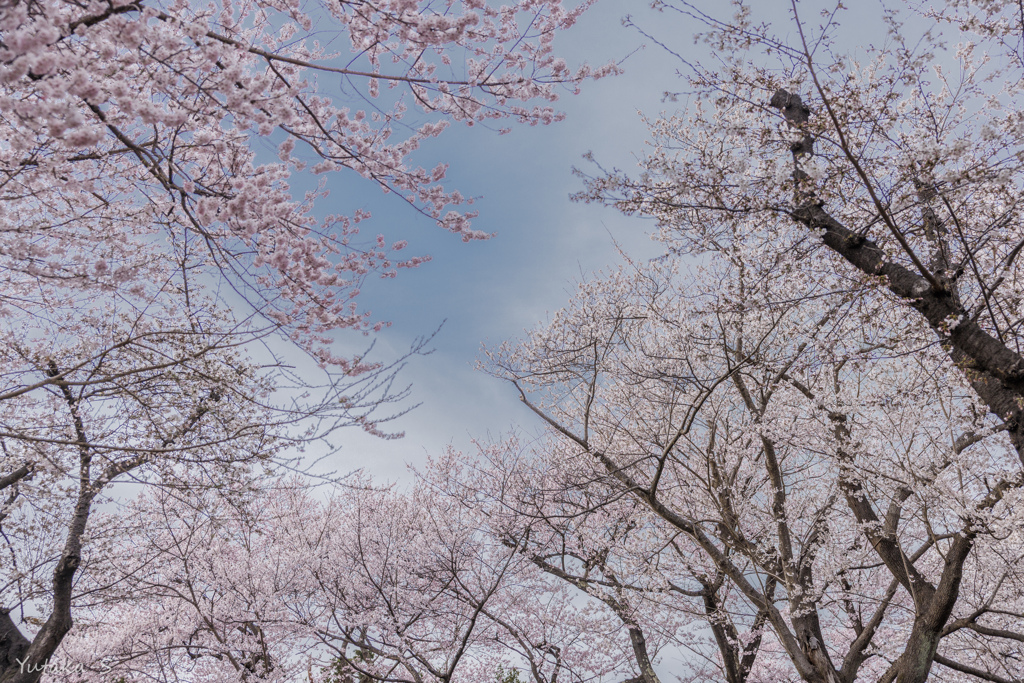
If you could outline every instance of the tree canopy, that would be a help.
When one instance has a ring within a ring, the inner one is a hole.
[[[370,276],[390,277],[427,259],[399,254],[407,244],[358,235],[365,211],[329,214],[323,205],[331,179],[361,176],[466,241],[488,237],[471,227],[464,196],[443,186],[445,163],[425,169],[409,162],[418,145],[456,123],[516,122],[541,125],[560,118],[551,105],[559,90],[615,68],[572,70],[551,51],[555,34],[571,26],[588,3],[566,7],[558,0],[525,0],[501,7],[483,2],[211,2],[14,0],[0,4],[0,211],[4,212],[0,256],[0,488],[4,497],[0,515],[0,682],[39,680],[92,592],[120,586],[116,575],[95,576],[103,555],[90,519],[120,483],[246,492],[250,475],[288,463],[302,446],[342,426],[358,426],[382,437],[380,408],[402,392],[391,389],[394,365],[332,351],[337,331],[375,332],[385,325],[358,306],[359,286]],[[94,579],[104,588],[81,588]]]
[[[572,71],[552,51],[552,37],[585,10],[529,0],[502,9],[484,2],[344,2],[312,8],[255,1],[207,5],[26,3],[2,5],[4,236],[2,453],[0,683],[46,680],[516,683],[708,681],[735,683],[1012,682],[1024,679],[1024,371],[1021,201],[1024,197],[1024,14],[1014,2],[883,3],[869,7],[795,1],[769,6],[658,0],[653,9],[687,18],[708,54],[693,62],[656,30],[625,20],[678,61],[682,79],[670,111],[649,120],[651,144],[634,171],[588,165],[578,198],[652,220],[662,256],[584,278],[567,305],[521,339],[487,347],[482,369],[503,380],[537,419],[514,434],[480,441],[475,451],[434,454],[406,490],[354,476],[326,483],[284,469],[296,448],[339,426],[384,433],[370,411],[393,396],[390,368],[331,352],[332,332],[374,328],[355,303],[362,278],[422,263],[393,255],[404,246],[356,236],[364,214],[320,217],[316,190],[295,201],[289,185],[292,174],[358,172],[466,240],[486,237],[469,226],[461,194],[441,188],[445,168],[409,168],[408,154],[452,121],[554,121],[553,109],[523,104],[614,69]],[[392,109],[363,112],[317,82],[329,74]],[[279,354],[278,338],[320,364],[315,383]],[[117,506],[99,506],[122,480],[145,485]],[[314,26],[330,25],[352,51],[335,51]],[[409,107],[426,118],[413,130],[398,125]],[[273,142],[279,157],[263,159],[258,140]]]

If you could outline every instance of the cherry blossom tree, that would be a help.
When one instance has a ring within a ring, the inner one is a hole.
[[[252,479],[232,490],[173,493],[163,488],[134,500],[131,513],[98,520],[96,569],[88,574],[90,601],[61,648],[65,668],[78,668],[84,681],[173,679],[215,681],[468,681],[491,680],[497,671],[529,670],[537,682],[590,680],[614,666],[613,653],[595,654],[594,645],[616,632],[604,614],[591,614],[564,588],[551,584],[519,551],[483,529],[478,510],[439,490],[440,471],[404,493],[373,487],[369,481],[354,478],[325,495],[311,491],[306,480]]]
[[[808,256],[809,245],[792,244],[778,260],[763,261],[763,248],[784,237],[779,231],[755,238],[750,233],[716,236],[718,261],[696,266],[688,278],[666,262],[585,285],[567,309],[521,344],[494,351],[492,368],[517,386],[525,403],[547,423],[550,433],[532,449],[546,466],[572,475],[545,492],[548,499],[573,499],[563,491],[585,491],[589,498],[573,512],[556,505],[532,513],[551,527],[573,528],[572,541],[545,542],[574,558],[576,585],[629,593],[653,610],[669,608],[704,618],[724,646],[714,655],[724,680],[775,681],[925,680],[934,661],[958,677],[1009,681],[1019,678],[1021,593],[1019,496],[1024,481],[1011,441],[940,347],[928,344],[929,328],[901,314],[881,292],[847,291],[835,300],[836,275]],[[797,279],[806,290],[804,297],[784,298]],[[624,500],[647,511],[612,513]]]
[[[439,187],[445,170],[406,168],[408,154],[451,121],[552,121],[553,111],[520,104],[584,77],[551,55],[551,35],[576,17],[553,0],[500,9],[468,0],[461,4],[346,2],[313,10],[292,5],[49,5],[18,2],[3,5],[8,245],[4,247],[3,470],[4,592],[35,631],[31,639],[0,611],[0,681],[34,681],[57,647],[91,680],[173,677],[192,680],[449,681],[663,680],[659,655],[674,647],[690,653],[689,680],[772,683],[1019,681],[1024,676],[1023,423],[1020,256],[1022,28],[1018,2],[903,4],[883,8],[877,46],[846,45],[851,9],[792,2],[768,21],[740,2],[730,18],[685,0],[655,3],[699,22],[715,57],[689,68],[687,109],[652,121],[653,146],[636,178],[615,169],[594,174],[581,197],[655,219],[666,256],[585,282],[569,306],[521,342],[491,350],[488,369],[510,382],[544,427],[537,439],[486,446],[479,457],[446,456],[406,495],[358,481],[321,499],[299,485],[262,477],[288,444],[310,439],[309,418],[379,430],[367,411],[388,391],[388,372],[329,352],[330,332],[374,326],[353,302],[362,278],[406,266],[383,239],[360,245],[355,232],[364,215],[313,218],[319,190],[293,201],[289,173],[355,170],[465,239],[477,239],[459,195]],[[276,403],[288,364],[254,360],[253,345],[283,335],[330,372],[318,397]],[[99,517],[92,510],[115,482],[130,478],[153,487],[125,516]],[[315,83],[330,76],[386,107],[346,110]],[[336,55],[311,29],[335,21],[353,52]],[[409,106],[420,108],[425,122],[397,143]],[[258,138],[278,146],[276,162],[254,152]]]
[[[571,71],[552,51],[554,34],[571,26],[588,3],[566,9],[559,0],[524,0],[500,8],[484,2],[62,2],[16,0],[0,3],[0,210],[3,214],[0,310],[0,540],[0,682],[34,682],[69,630],[88,574],[91,516],[120,482],[187,488],[229,488],[295,454],[294,448],[349,424],[386,437],[372,411],[402,393],[391,388],[394,367],[330,352],[335,331],[373,332],[385,325],[357,307],[360,284],[369,276],[389,277],[426,259],[397,255],[406,245],[357,235],[366,212],[330,215],[316,209],[335,177],[374,183],[466,241],[487,236],[471,227],[466,198],[444,187],[445,164],[423,169],[409,162],[419,145],[453,123],[547,123],[560,118],[550,105],[560,89],[613,69]]]
[[[448,489],[488,511],[488,517],[502,522],[490,527],[546,574],[561,581],[601,605],[626,633],[617,636],[628,643],[628,655],[619,662],[632,683],[658,683],[661,679],[653,663],[662,651],[680,651],[694,680],[723,678],[731,683],[744,682],[758,654],[763,617],[751,621],[752,631],[744,630],[742,607],[731,600],[723,576],[712,568],[707,574],[696,570],[700,558],[639,501],[622,495],[617,485],[604,474],[551,444],[551,451],[532,449],[513,438],[445,464],[447,470],[461,473],[448,479]],[[716,666],[716,651],[724,666]]]
[[[684,289],[649,271],[589,293],[546,332],[498,358],[497,371],[511,379],[558,437],[591,456],[629,492],[698,546],[752,604],[768,609],[769,628],[800,678],[807,681],[885,680],[1019,680],[1022,637],[1014,551],[1002,543],[1018,534],[1023,450],[1019,200],[1022,190],[1020,3],[884,3],[877,17],[836,3],[790,3],[772,18],[738,2],[731,17],[704,3],[669,0],[656,8],[688,16],[700,25],[714,58],[688,64],[687,108],[651,121],[652,147],[636,177],[615,169],[595,173],[581,197],[655,219],[669,261],[695,275]],[[677,494],[703,479],[711,511]],[[768,575],[779,579],[783,613],[765,593]],[[867,30],[878,40],[866,46],[849,38]],[[759,475],[746,474],[739,455],[758,463]],[[760,503],[764,516],[757,524],[742,521]],[[724,554],[726,547],[752,564],[736,564]]]
[[[681,240],[680,249],[701,251],[688,240],[700,233],[702,223],[785,222],[798,233],[820,241],[820,258],[838,259],[854,281],[886,288],[895,303],[926,320],[952,360],[969,372],[974,390],[1001,420],[1020,451],[1020,352],[1017,345],[1020,297],[1016,289],[1020,231],[1014,223],[1020,183],[1020,11],[1014,2],[884,4],[876,22],[880,44],[866,47],[844,43],[843,29],[850,22],[870,22],[874,15],[853,14],[840,3],[807,6],[787,2],[788,21],[764,22],[740,2],[734,17],[718,17],[697,2],[659,2],[662,11],[682,13],[702,23],[716,60],[691,65],[692,108],[652,123],[655,151],[643,163],[646,172],[635,180],[618,170],[593,178],[582,199],[607,202],[658,219],[666,242]]]

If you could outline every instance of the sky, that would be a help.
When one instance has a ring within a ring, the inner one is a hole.
[[[660,34],[681,37],[673,48],[686,49],[696,28],[651,10],[637,0],[601,0],[556,41],[556,52],[572,64],[620,62],[625,74],[585,84],[580,95],[566,95],[556,104],[566,115],[565,121],[547,126],[516,126],[502,137],[487,129],[455,126],[423,146],[416,161],[427,167],[444,160],[450,164],[446,186],[476,198],[474,228],[496,234],[490,240],[465,243],[372,186],[332,187],[326,211],[350,212],[359,205],[374,215],[362,230],[409,241],[408,254],[429,254],[433,260],[392,280],[371,282],[362,288],[361,304],[393,325],[376,336],[375,357],[383,361],[400,357],[418,337],[436,331],[430,355],[411,358],[397,381],[412,385],[408,405],[420,405],[385,428],[406,433],[404,439],[384,440],[350,429],[333,438],[338,450],[327,466],[342,473],[358,468],[387,481],[406,478],[407,468],[448,447],[471,449],[473,439],[496,438],[514,428],[531,432],[539,426],[509,385],[476,369],[482,343],[491,346],[518,337],[564,305],[572,295],[576,281],[621,262],[617,244],[634,258],[650,258],[661,253],[646,234],[650,224],[604,207],[571,202],[568,196],[584,187],[571,168],[588,169],[582,155],[590,150],[603,166],[636,169],[636,155],[644,151],[647,129],[639,112],[652,116],[674,105],[662,101],[664,92],[682,89],[675,59],[620,22],[626,14]],[[351,337],[339,339],[339,346],[359,350],[368,340]]]
[[[391,321],[391,326],[376,336],[375,359],[386,362],[401,357],[419,337],[440,329],[430,345],[431,355],[411,358],[397,380],[412,387],[406,406],[419,406],[383,428],[405,434],[403,439],[385,440],[347,429],[332,441],[339,451],[326,462],[326,468],[341,474],[358,468],[387,481],[407,478],[408,468],[449,447],[473,449],[473,439],[495,439],[512,430],[537,431],[540,423],[520,402],[513,387],[476,369],[483,343],[492,346],[520,337],[566,304],[580,280],[621,264],[620,247],[633,259],[643,260],[661,255],[660,247],[647,236],[653,225],[643,219],[623,216],[612,208],[571,202],[568,196],[584,188],[571,169],[596,170],[581,157],[589,151],[605,167],[637,172],[637,157],[647,149],[648,127],[644,120],[685,105],[665,100],[665,93],[686,90],[681,59],[697,64],[713,58],[706,46],[692,37],[706,26],[677,12],[652,10],[647,0],[598,0],[572,29],[557,36],[554,50],[573,67],[584,62],[597,66],[615,60],[625,73],[584,84],[580,95],[565,94],[556,105],[566,119],[548,126],[515,126],[507,136],[483,128],[454,125],[438,138],[426,141],[414,161],[427,168],[444,161],[450,164],[444,187],[478,199],[472,208],[481,212],[472,227],[496,235],[490,240],[465,243],[370,183],[361,184],[338,173],[324,210],[350,214],[356,207],[370,210],[374,218],[362,230],[410,242],[403,255],[429,254],[433,260],[392,280],[370,282],[361,289],[360,302],[379,320]],[[853,52],[873,41],[886,39],[878,3],[870,2],[844,14],[840,44]],[[757,5],[755,19],[773,22],[788,40],[790,2],[773,0]],[[355,354],[365,349],[368,339],[350,336],[339,338],[339,349]],[[671,53],[622,22],[628,14],[632,22],[670,49]],[[815,3],[807,3],[802,12],[805,20],[816,21]]]

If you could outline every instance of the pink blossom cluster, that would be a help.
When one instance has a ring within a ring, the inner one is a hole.
[[[341,2],[314,8],[291,2],[194,3],[178,0],[166,3],[120,2],[29,2],[6,4],[0,17],[0,110],[5,128],[0,160],[8,175],[3,190],[8,222],[20,232],[38,230],[41,237],[29,239],[46,260],[83,274],[118,274],[117,284],[152,282],[131,260],[128,251],[146,252],[164,232],[177,249],[190,249],[189,267],[214,268],[233,274],[233,283],[270,319],[301,331],[300,338],[320,338],[334,328],[363,328],[367,321],[348,296],[370,272],[393,276],[395,267],[415,267],[424,257],[395,260],[383,244],[360,244],[352,218],[314,219],[314,198],[295,199],[289,178],[300,171],[334,175],[346,168],[396,194],[441,226],[468,240],[488,237],[469,225],[476,213],[460,211],[467,198],[444,187],[445,163],[426,170],[408,162],[423,140],[441,135],[451,121],[480,122],[509,117],[536,124],[558,120],[550,107],[528,109],[518,104],[532,99],[555,100],[558,87],[614,71],[614,67],[571,71],[552,51],[552,36],[572,25],[589,3],[567,10],[559,0],[525,1],[499,8],[483,2]],[[375,112],[355,111],[316,81],[332,78],[380,103]],[[351,50],[328,51],[311,27],[329,25]],[[279,162],[268,163],[253,151],[258,138],[269,138],[278,149]],[[420,121],[407,128],[410,105],[421,111]],[[407,91],[381,96],[380,85]],[[104,248],[125,253],[116,258],[99,254]]]

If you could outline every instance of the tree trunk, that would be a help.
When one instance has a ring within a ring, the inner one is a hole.
[[[940,636],[939,632],[925,623],[925,619],[918,617],[915,621],[911,634],[906,647],[898,662],[897,670],[896,683],[923,683],[928,677],[936,654]]]
[[[26,653],[31,643],[20,631],[11,619],[9,610],[0,608],[0,681],[7,681],[9,676],[13,673],[17,673],[21,667],[20,661],[24,661]]]
[[[641,680],[645,683],[661,683],[651,663],[647,649],[645,636],[639,627],[631,624],[628,628],[630,638],[633,649],[636,662],[641,671]]]

